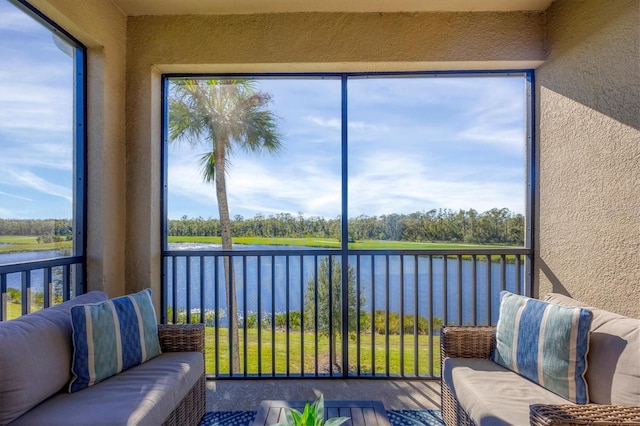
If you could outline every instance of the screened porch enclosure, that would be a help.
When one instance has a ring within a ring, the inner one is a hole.
[[[426,378],[439,376],[439,330],[443,324],[495,324],[501,289],[531,296],[531,192],[526,190],[533,164],[531,140],[532,71],[448,73],[444,72],[359,74],[164,75],[164,85],[162,322],[203,322],[207,327],[207,372],[214,377],[405,377]]]
[[[171,323],[202,322],[206,325],[207,373],[217,378],[240,377],[403,377],[426,378],[439,376],[439,329],[444,324],[485,325],[497,323],[500,290],[530,295],[531,290],[528,284],[530,250],[524,249],[449,251],[381,251],[353,250],[348,255],[348,286],[340,285],[342,255],[334,252],[301,249],[236,252],[232,254],[208,251],[171,251],[166,253],[163,321]],[[230,271],[237,288],[238,340],[234,340],[230,331],[228,312],[232,309],[226,299],[224,263],[232,258]],[[239,351],[239,368],[233,371],[230,361],[236,343]]]

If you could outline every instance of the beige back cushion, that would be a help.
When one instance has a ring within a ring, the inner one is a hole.
[[[56,306],[12,320],[0,323],[0,425],[7,424],[55,393],[61,390],[71,379],[71,362],[73,351],[71,333],[70,307],[75,305],[102,301],[108,299],[105,292],[91,292]]]
[[[589,307],[593,314],[589,351],[588,353],[586,377],[590,399],[593,403],[602,404],[640,405],[640,320],[623,316],[590,306],[560,294],[552,293],[546,295],[545,301],[567,306]]]

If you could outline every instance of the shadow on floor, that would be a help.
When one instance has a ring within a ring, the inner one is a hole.
[[[380,380],[374,379],[351,379],[347,380],[337,379],[305,379],[261,380],[207,380],[207,411],[231,410],[257,410],[262,400],[315,400],[318,395],[323,394],[326,400],[381,400],[387,410],[416,409],[440,409],[440,383],[438,379],[413,380],[401,379]]]

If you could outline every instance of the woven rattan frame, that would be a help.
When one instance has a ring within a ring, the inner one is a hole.
[[[160,342],[161,348],[163,352],[201,352],[204,359],[204,324],[182,324],[172,325],[160,324],[158,327],[158,335]],[[164,422],[163,425],[168,426],[197,426],[205,413],[206,409],[206,385],[204,371],[202,375]]]
[[[565,404],[559,405],[535,404],[530,406],[530,424],[534,426],[561,425],[566,426],[581,425],[631,425],[640,426],[640,406],[590,404],[582,405]],[[448,326],[442,328],[441,339],[441,370],[444,374],[443,364],[446,358],[451,357],[478,358],[489,358],[495,346],[495,327],[474,327]],[[447,426],[467,425],[476,425],[460,405],[454,394],[445,381],[441,379],[441,404],[443,420]]]
[[[475,424],[458,402],[448,385],[443,381],[441,381],[441,405],[442,415],[445,425],[450,426],[458,425],[465,426],[475,426]]]
[[[482,358],[489,359],[495,345],[495,327],[489,326],[444,326],[441,332],[441,372],[444,372],[444,360],[449,357]],[[441,405],[443,420],[447,426],[455,426],[459,425],[468,426],[476,425],[460,405],[454,394],[445,381],[441,379]]]
[[[158,324],[158,335],[162,351],[165,352],[200,352],[204,355],[204,324]]]
[[[204,373],[163,423],[164,426],[197,426],[205,413],[206,409],[206,381]]]
[[[567,426],[580,425],[633,425],[640,426],[640,406],[614,405],[589,404],[583,405],[555,405],[535,404],[530,407],[530,424],[536,426],[559,425]]]

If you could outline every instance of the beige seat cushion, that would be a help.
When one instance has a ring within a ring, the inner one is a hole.
[[[107,294],[102,292],[90,292],[63,303],[13,320],[0,323],[0,426],[8,423],[67,385],[71,377],[71,362],[73,351],[71,336],[72,330],[70,316],[71,307],[79,304],[100,302],[107,299]]]
[[[567,400],[557,395],[513,372],[487,359],[471,358],[447,358],[444,362],[442,377],[449,385],[456,398],[465,411],[479,426],[508,425],[529,425],[529,405],[534,404],[568,404]]]
[[[161,425],[204,372],[204,363],[202,353],[196,352],[176,352],[163,354],[145,363],[123,372],[93,386],[71,394],[64,392],[58,394],[36,407],[15,421],[11,426],[22,425],[26,426],[89,425]]]
[[[640,405],[640,320],[623,316],[590,306],[563,295],[554,293],[550,293],[543,299],[549,302],[569,306],[587,307],[593,314],[589,350],[587,358],[587,370],[585,375],[588,385],[588,391],[591,402],[601,404]]]

